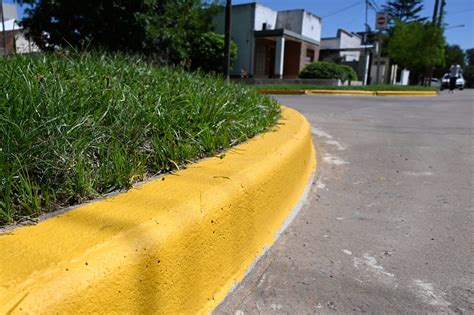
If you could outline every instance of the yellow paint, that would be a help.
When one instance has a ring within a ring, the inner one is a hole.
[[[350,90],[318,90],[312,89],[314,90],[260,90],[259,92],[263,94],[278,94],[297,95],[301,94],[318,95],[351,95],[355,96],[359,95],[364,96],[437,96],[439,92],[433,91],[372,91]]]
[[[354,95],[371,96],[375,95],[373,91],[369,91],[349,90],[306,90],[306,94],[322,94],[341,95]]]
[[[248,268],[265,247],[272,245],[276,233],[301,196],[316,165],[309,124],[303,116],[291,109],[283,108],[281,120],[275,130],[266,133],[228,151],[223,159],[215,158],[206,159],[172,175],[149,182],[128,192],[98,202],[90,203],[32,226],[19,228],[0,237],[0,313],[140,313],[147,314],[208,313],[222,301],[234,283],[239,282]]]
[[[439,92],[435,91],[378,91],[375,93],[379,96],[437,96]]]

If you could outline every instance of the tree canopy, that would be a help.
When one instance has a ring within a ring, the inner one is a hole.
[[[189,58],[194,41],[207,32],[212,31],[213,27],[212,19],[217,9],[216,3],[203,0],[83,0],[76,1],[63,0],[19,0],[24,3],[32,6],[26,11],[27,15],[22,24],[34,41],[44,50],[51,50],[61,47],[71,47],[79,50],[90,48],[112,51],[136,52],[146,54],[152,54],[165,62],[177,63],[185,61]]]
[[[392,26],[397,20],[405,23],[414,22],[422,22],[426,21],[426,17],[421,17],[420,14],[423,9],[423,0],[396,0],[388,2],[382,6],[383,10],[387,12],[391,20]]]
[[[418,73],[423,73],[430,70],[431,67],[444,64],[444,57],[445,41],[442,29],[429,23],[416,22],[404,23],[398,21],[395,25],[387,47],[387,52],[390,58],[396,63],[408,69]]]

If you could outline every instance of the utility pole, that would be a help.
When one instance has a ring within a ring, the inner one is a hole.
[[[439,0],[435,0],[433,15],[432,22],[435,27],[436,25],[438,15],[439,7]]]
[[[433,15],[432,20],[432,24],[434,28],[437,27],[439,6],[439,0],[435,0],[434,7]],[[430,70],[429,71],[429,79],[428,86],[431,86],[431,83],[434,72],[434,65],[432,65]],[[426,82],[425,78],[423,81],[424,81],[423,85],[425,85],[425,80]],[[435,33],[437,32],[433,29],[433,30]]]
[[[7,52],[6,34],[4,19],[3,5],[3,1],[0,1],[0,6],[1,16],[2,26],[3,32],[2,30],[3,40],[4,53],[6,56]]]
[[[226,2],[225,13],[225,32],[224,53],[224,74],[226,82],[229,83],[230,79],[230,51],[231,29],[231,12],[232,2],[231,0],[227,0]]]
[[[376,78],[376,84],[381,84],[380,76],[381,68],[380,70],[381,62],[381,57],[382,39],[382,33],[380,29],[378,33],[377,48],[377,59]]]
[[[446,0],[442,0],[441,5],[439,12],[438,25],[439,27],[443,27],[442,26],[444,15],[444,8],[446,4]]]

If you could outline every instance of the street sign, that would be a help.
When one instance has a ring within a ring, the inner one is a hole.
[[[376,26],[375,28],[379,30],[383,30],[387,28],[388,19],[388,15],[387,12],[378,12],[376,15]]]

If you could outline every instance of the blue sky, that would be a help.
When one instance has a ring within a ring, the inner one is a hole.
[[[342,28],[352,31],[363,31],[365,20],[365,0],[266,0],[259,0],[258,3],[272,8],[276,10],[299,9],[305,9],[323,18],[322,25],[322,37],[331,37],[335,36],[338,28]],[[474,0],[447,0],[446,9],[447,13],[445,22],[448,24],[448,28],[445,32],[446,37],[449,44],[459,44],[463,49],[474,48]],[[433,12],[434,0],[424,0],[424,10],[423,15],[431,18]],[[374,26],[374,10],[369,9],[369,25]],[[233,4],[248,3],[253,1],[245,0],[233,0]],[[386,2],[383,0],[374,0],[374,2],[380,6]],[[455,26],[458,25],[465,25],[461,28],[455,28],[449,29],[449,26]],[[21,7],[19,11],[20,18],[24,15]],[[12,0],[3,1],[9,3],[15,2]],[[349,8],[341,12],[343,8]]]
[[[343,28],[350,31],[363,31],[365,20],[365,1],[348,0],[259,0],[258,3],[272,8],[276,10],[297,9],[305,9],[321,17],[322,17],[322,37],[335,37],[338,28]],[[466,25],[461,28],[446,29],[445,34],[449,44],[459,44],[463,49],[474,48],[474,0],[447,0],[446,9],[447,14],[445,21],[449,26],[462,25]],[[425,0],[423,16],[432,17],[435,0]],[[368,23],[373,29],[375,22],[375,10],[369,9]],[[248,3],[254,1],[242,0],[233,0],[233,4]],[[387,1],[381,0],[372,1],[381,6]],[[351,7],[350,8],[337,14],[336,13],[347,7]]]

